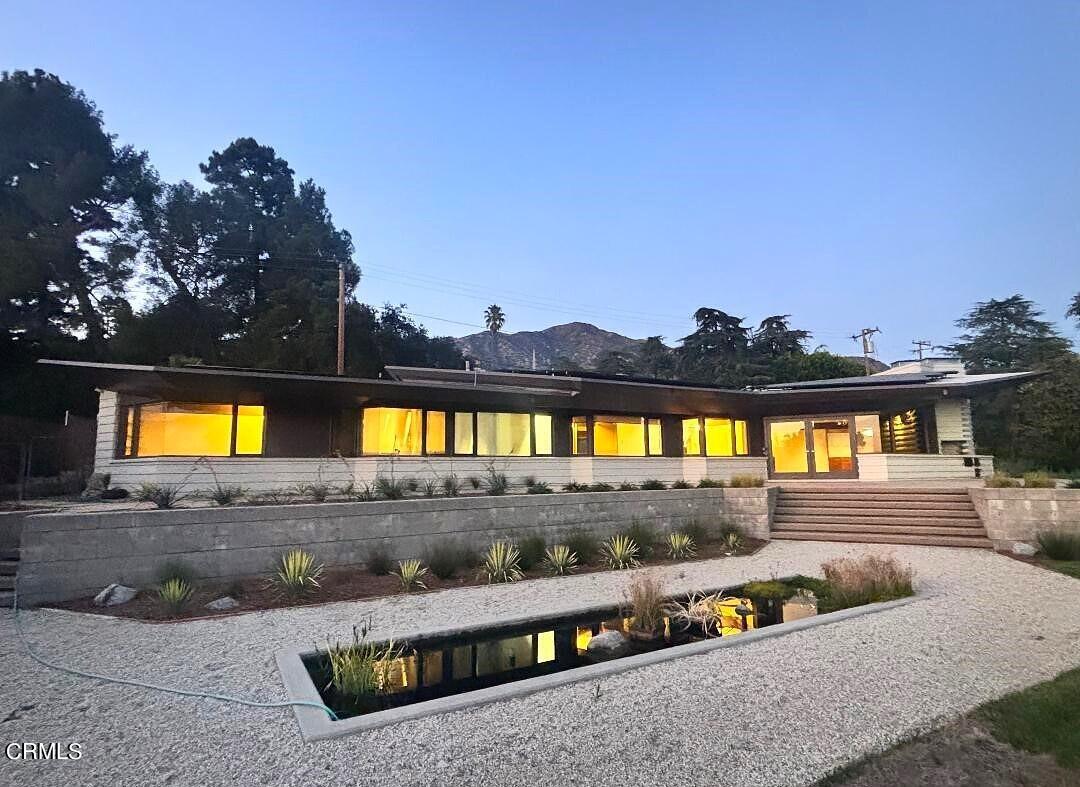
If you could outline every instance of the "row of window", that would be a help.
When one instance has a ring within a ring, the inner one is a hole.
[[[367,455],[447,455],[508,456],[552,455],[553,449],[553,421],[551,413],[453,412],[407,408],[373,407],[361,410],[360,454]],[[160,402],[126,407],[120,412],[124,421],[122,455],[128,457],[262,455],[266,420],[263,406]],[[578,455],[641,457],[663,455],[663,431],[660,418],[608,415],[573,416],[571,419],[571,454]],[[748,454],[747,421],[722,418],[690,418],[682,420],[682,447],[684,456],[731,456]]]

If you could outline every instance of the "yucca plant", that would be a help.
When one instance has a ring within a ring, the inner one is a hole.
[[[689,534],[678,532],[674,532],[668,535],[668,556],[673,559],[688,559],[694,557],[696,553],[696,546],[693,538]]]
[[[722,541],[725,550],[729,553],[734,553],[741,549],[744,543],[741,534],[735,531],[730,531],[724,535]]]
[[[375,479],[374,489],[375,493],[380,497],[387,500],[396,500],[404,498],[406,493],[406,485],[402,482],[396,479],[380,476]]]
[[[400,582],[403,589],[406,593],[419,589],[427,589],[427,585],[424,581],[424,577],[428,574],[428,568],[422,565],[422,562],[418,559],[411,559],[398,562],[398,567],[396,574]]]
[[[181,492],[181,487],[167,484],[163,485],[152,483],[142,483],[133,496],[135,500],[152,503],[158,509],[170,509],[186,497]]]
[[[194,589],[190,583],[178,577],[164,581],[158,588],[158,596],[171,615],[177,615],[186,605],[192,596]]]
[[[516,546],[506,541],[496,541],[490,545],[483,557],[481,568],[481,575],[486,576],[488,583],[500,583],[513,582],[524,578],[520,566],[520,552]]]
[[[424,497],[431,498],[435,497],[438,486],[437,480],[433,479],[424,480]]]
[[[210,499],[216,504],[220,506],[227,506],[244,496],[245,492],[244,487],[218,484],[211,491],[209,495]]]
[[[605,560],[612,569],[621,570],[633,568],[641,565],[638,559],[638,547],[632,538],[624,535],[615,535],[605,542],[602,549]]]
[[[504,473],[489,469],[484,481],[487,494],[494,496],[498,496],[505,495],[509,489],[510,485],[509,477]]]
[[[541,482],[536,482],[526,488],[527,494],[549,494],[553,491],[547,482],[539,481]]]
[[[545,556],[543,564],[547,573],[554,576],[563,576],[573,573],[578,564],[577,554],[567,546],[562,544],[558,544],[545,550]]]
[[[452,474],[442,479],[442,485],[444,493],[450,497],[455,497],[459,496],[461,486],[460,481],[456,475]]]
[[[283,555],[278,565],[278,569],[272,580],[288,597],[299,598],[321,587],[319,580],[322,575],[324,567],[320,564],[316,564],[314,554],[299,548],[294,548]]]

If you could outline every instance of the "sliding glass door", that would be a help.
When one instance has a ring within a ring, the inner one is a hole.
[[[832,416],[816,418],[771,419],[767,421],[770,476],[782,478],[853,478],[857,476],[854,455],[854,418],[846,416]]]

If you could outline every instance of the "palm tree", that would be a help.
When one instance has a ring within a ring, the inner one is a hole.
[[[493,360],[498,357],[498,347],[497,336],[499,332],[504,325],[506,320],[505,314],[499,305],[492,304],[485,310],[484,315],[485,324],[491,335],[492,349]]]

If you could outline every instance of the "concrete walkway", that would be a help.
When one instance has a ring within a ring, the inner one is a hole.
[[[423,719],[346,738],[309,745],[302,742],[291,710],[259,710],[98,683],[44,669],[28,659],[16,640],[11,612],[0,615],[0,741],[81,742],[83,759],[65,763],[12,763],[0,756],[0,784],[69,785],[554,784],[804,785],[837,766],[964,712],[976,704],[1080,665],[1080,582],[984,551],[904,546],[869,546],[811,542],[774,542],[756,555],[658,569],[673,591],[797,573],[818,573],[821,561],[843,554],[891,553],[915,567],[920,600],[896,610],[640,669],[603,680],[598,699],[593,684],[579,684],[477,709]],[[41,651],[83,668],[268,700],[285,698],[271,653],[284,645],[348,637],[351,625],[371,613],[379,634],[389,636],[423,627],[488,622],[504,617],[618,600],[628,575],[608,573],[247,615],[212,621],[156,625],[64,612],[39,612],[26,616],[27,630]]]

